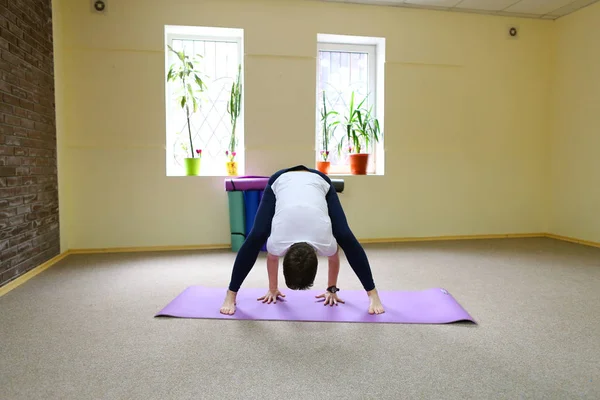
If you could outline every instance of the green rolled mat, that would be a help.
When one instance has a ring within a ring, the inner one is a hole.
[[[238,252],[245,240],[245,218],[244,199],[242,191],[229,191],[228,194],[229,211],[230,223],[231,241],[232,251]]]

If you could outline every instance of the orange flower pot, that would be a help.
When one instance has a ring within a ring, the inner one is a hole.
[[[349,154],[351,174],[355,175],[367,175],[367,169],[369,157],[369,153],[360,153],[356,154]]]
[[[317,164],[317,170],[325,174],[328,174],[329,172],[330,166],[330,162],[328,161],[318,161]]]

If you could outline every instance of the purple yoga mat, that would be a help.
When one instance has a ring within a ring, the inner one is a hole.
[[[269,179],[268,177],[249,176],[245,177],[230,178],[225,179],[225,190],[228,191],[261,190],[265,189]]]
[[[191,286],[186,289],[155,316],[186,318],[254,320],[272,320],[324,322],[396,323],[417,324],[443,324],[464,321],[476,322],[466,310],[444,289],[436,288],[419,291],[380,291],[379,294],[386,312],[378,315],[369,315],[368,310],[368,299],[365,291],[341,291],[338,296],[346,302],[337,306],[324,306],[322,300],[314,297],[324,292],[315,290],[296,291],[280,289],[286,296],[283,301],[279,300],[276,304],[264,304],[256,299],[266,294],[266,289],[246,288],[238,292],[236,313],[232,316],[221,314],[219,311],[225,296],[226,290],[222,288],[210,288],[198,286]]]

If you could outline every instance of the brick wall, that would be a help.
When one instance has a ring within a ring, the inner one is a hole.
[[[0,286],[46,261],[59,253],[58,199],[54,97],[52,24],[51,0],[0,0]]]

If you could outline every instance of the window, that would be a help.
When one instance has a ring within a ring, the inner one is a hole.
[[[197,155],[196,150],[201,150],[200,175],[213,176],[227,175],[227,163],[229,159],[226,153],[230,148],[232,125],[230,115],[227,110],[233,83],[237,80],[239,70],[243,88],[243,30],[239,29],[197,27],[167,26],[165,30],[166,44],[177,52],[183,51],[192,61],[195,70],[199,71],[205,87],[204,91],[198,91],[197,96],[199,100],[197,112],[191,115],[189,128],[187,122],[187,115],[178,98],[183,87],[180,80],[165,81],[166,89],[166,113],[167,119],[166,148],[166,164],[168,176],[186,176],[184,159]],[[243,99],[241,111],[236,124],[235,135],[236,143],[235,147],[238,166],[237,175],[244,175],[244,164]],[[178,56],[166,46],[166,71],[179,62]],[[194,89],[200,88],[193,80]],[[190,130],[192,139],[190,145]]]
[[[347,139],[346,129],[343,123],[348,116],[352,95],[354,95],[354,107],[364,100],[362,108],[367,110],[371,109],[380,126],[380,132],[383,133],[383,73],[385,45],[383,39],[362,37],[318,34],[317,77],[316,155],[318,161],[323,159],[320,152],[324,151],[322,112],[325,93],[326,112],[334,111],[338,114],[328,118],[328,123],[340,121],[331,134],[328,147],[329,155],[327,160],[331,163],[329,174],[350,174],[349,154],[358,150]],[[370,153],[367,174],[383,174],[384,159],[383,144],[384,137],[380,135],[379,141],[371,140],[368,144],[362,141],[360,152]]]

